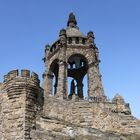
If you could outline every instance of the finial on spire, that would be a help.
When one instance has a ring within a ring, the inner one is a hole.
[[[72,11],[69,15],[69,18],[67,24],[68,27],[76,27],[77,23],[75,16],[73,12]]]
[[[59,36],[66,35],[66,30],[65,29],[61,29],[59,33]]]
[[[94,44],[94,39],[95,39],[93,31],[89,31],[87,34],[88,43],[90,44]]]

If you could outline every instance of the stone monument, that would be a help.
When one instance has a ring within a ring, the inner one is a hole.
[[[140,120],[136,119],[132,114],[128,103],[117,93],[111,101],[108,101],[103,88],[99,65],[100,62],[98,49],[95,43],[95,38],[94,34],[91,30],[85,35],[80,32],[74,13],[70,13],[68,20],[66,29],[60,29],[59,38],[51,45],[46,45],[45,50],[45,57],[43,58],[45,65],[45,70],[43,74],[43,84],[41,88],[37,74],[28,70],[14,70],[5,75],[3,83],[0,84],[0,139],[3,140],[30,140],[28,139],[37,140],[140,140]],[[86,74],[87,76],[88,87],[87,92],[87,96],[85,99],[85,94],[83,88],[84,84],[83,80]],[[68,78],[74,79],[69,84]],[[68,87],[70,87],[70,92],[69,94]]]

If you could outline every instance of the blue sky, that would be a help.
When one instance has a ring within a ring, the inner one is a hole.
[[[29,69],[39,74],[40,78],[44,70],[44,65],[42,59],[44,56],[44,48],[45,44],[50,43],[50,44],[58,38],[59,30],[66,27],[68,15],[72,10],[76,14],[76,18],[81,31],[85,34],[90,30],[93,30],[95,34],[95,40],[100,52],[100,57],[101,61],[100,68],[102,76],[103,83],[106,94],[111,100],[116,93],[120,93],[124,97],[126,102],[129,102],[132,110],[133,115],[140,119],[140,112],[139,108],[140,104],[140,38],[140,0],[113,0],[107,0],[103,1],[99,0],[33,0],[0,0],[0,81],[3,81],[3,76],[9,71],[15,69]]]

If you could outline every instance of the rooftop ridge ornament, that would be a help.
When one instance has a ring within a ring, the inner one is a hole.
[[[69,20],[68,18],[67,26],[73,28],[71,27],[76,27],[77,23],[75,16],[73,12],[72,11],[69,15]]]

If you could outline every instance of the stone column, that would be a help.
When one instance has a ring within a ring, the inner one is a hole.
[[[77,83],[77,87],[78,97],[82,99],[83,99],[83,85],[82,80],[78,80]]]
[[[53,92],[54,96],[55,96],[57,92],[57,80],[54,85],[54,94]]]
[[[44,95],[45,93],[46,95],[44,96],[48,95],[46,96],[52,96],[52,92],[53,78],[54,76],[51,74],[47,74],[46,77],[46,83],[45,88],[46,86],[45,91]]]
[[[93,74],[94,70],[93,66],[94,67],[93,65],[95,64],[90,64],[88,70],[87,74],[88,78],[88,97],[92,97],[94,92],[93,81],[94,83],[94,76]]]
[[[98,98],[103,98],[105,97],[103,88],[102,84],[101,77],[99,70],[98,64],[94,63],[93,63],[89,65],[88,74],[88,94],[89,98],[91,96],[100,97]]]
[[[63,29],[61,30],[60,31],[60,35],[59,33],[60,41],[60,46],[59,61],[59,65],[58,80],[57,91],[56,96],[57,98],[66,99],[67,97],[67,69],[66,54],[66,39],[67,41],[66,35],[66,31],[67,30]]]
[[[61,61],[59,62],[59,66],[58,81],[57,90],[56,97],[64,99],[68,98],[67,97],[67,63],[65,62]]]

